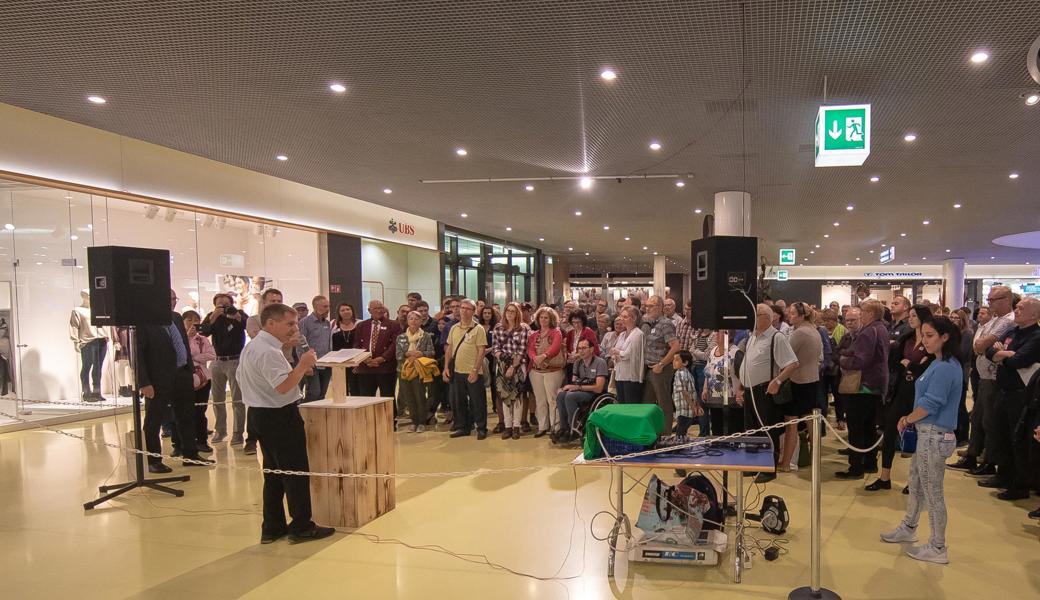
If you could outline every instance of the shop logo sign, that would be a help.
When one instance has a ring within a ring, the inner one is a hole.
[[[394,219],[390,219],[389,222],[388,230],[393,234],[399,233],[405,235],[415,235],[415,230],[413,226],[405,223],[399,223]]]

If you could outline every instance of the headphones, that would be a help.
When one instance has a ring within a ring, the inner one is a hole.
[[[749,515],[748,519],[761,522],[763,530],[771,534],[778,535],[783,534],[791,522],[786,504],[781,497],[774,495],[769,495],[764,498],[760,511],[758,515]]]

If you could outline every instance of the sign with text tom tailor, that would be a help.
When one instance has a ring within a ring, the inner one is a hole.
[[[392,234],[409,235],[415,235],[415,230],[412,225],[397,221],[391,218],[389,221],[388,229]]]
[[[816,120],[815,133],[815,166],[820,167],[843,166],[861,166],[870,154],[871,120],[871,104],[860,105],[824,106],[819,108]]]

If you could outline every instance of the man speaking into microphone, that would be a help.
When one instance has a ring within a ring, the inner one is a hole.
[[[318,357],[312,349],[302,353],[295,368],[290,366],[282,350],[284,345],[298,343],[300,335],[297,311],[281,303],[266,306],[260,314],[261,330],[242,352],[237,374],[244,404],[249,407],[248,420],[249,431],[256,434],[263,456],[263,468],[272,470],[309,471],[304,423],[297,407],[302,395],[300,383],[314,367]],[[308,476],[265,473],[263,491],[263,520],[260,543],[269,544],[288,534],[290,544],[325,538],[336,532],[333,528],[317,526],[311,519],[311,502]],[[291,522],[287,524],[282,498],[287,502]]]

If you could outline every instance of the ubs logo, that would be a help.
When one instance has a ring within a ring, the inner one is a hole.
[[[392,233],[400,233],[404,235],[415,235],[415,231],[413,226],[408,224],[395,222],[397,221],[393,219],[390,219],[388,229]]]

